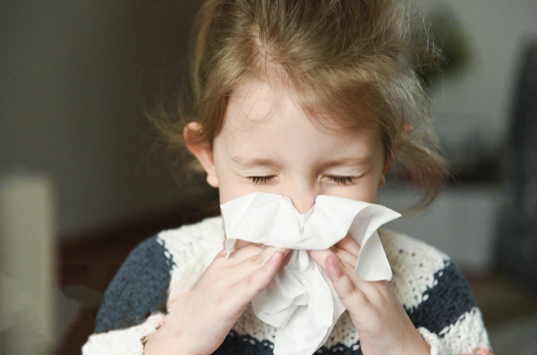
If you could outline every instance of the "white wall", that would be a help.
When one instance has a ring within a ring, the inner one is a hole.
[[[426,15],[447,7],[456,15],[464,32],[466,32],[471,50],[471,62],[464,70],[454,75],[445,75],[442,81],[433,86],[432,94],[436,116],[436,130],[449,153],[456,153],[448,157],[452,163],[477,159],[479,154],[501,155],[504,142],[509,132],[512,106],[519,77],[519,65],[522,58],[525,42],[529,39],[537,40],[537,0],[518,0],[514,1],[496,0],[479,1],[471,0],[411,0]],[[475,272],[486,272],[493,263],[493,249],[496,241],[497,219],[503,200],[503,185],[485,186],[455,184],[445,189],[428,211],[415,215],[411,215],[392,223],[390,227],[408,233],[433,245],[448,253],[464,270]],[[380,193],[382,204],[408,206],[408,192],[387,190]]]
[[[481,138],[492,144],[500,144],[505,137],[511,110],[511,102],[513,98],[513,90],[518,74],[517,70],[525,39],[530,38],[537,39],[537,0],[517,0],[513,1],[497,0],[478,1],[474,0],[412,0],[426,15],[447,6],[455,13],[468,37],[469,43],[472,49],[472,61],[466,70],[458,75],[444,77],[443,85],[437,85],[433,91],[438,117],[438,126],[445,127],[446,134],[453,132],[455,127],[461,138]]]
[[[174,204],[181,194],[167,169],[157,172],[165,177],[155,176],[145,164],[152,142],[146,139],[150,126],[142,114],[141,95],[159,94],[160,78],[173,75],[151,71],[155,67],[160,68],[181,62],[184,55],[184,46],[194,7],[191,1],[64,1],[2,1],[0,18],[0,170],[20,168],[47,172],[52,178],[57,192],[58,223],[60,234],[68,234]]]
[[[403,213],[402,217],[388,224],[387,227],[421,240],[435,247],[448,254],[464,271],[476,274],[489,272],[494,262],[494,248],[498,233],[498,218],[504,197],[503,190],[497,187],[471,185],[467,186],[447,187],[427,210]],[[379,191],[379,202],[397,211],[404,211],[415,203],[414,199],[418,192],[413,192],[406,188],[393,189],[387,186]]]

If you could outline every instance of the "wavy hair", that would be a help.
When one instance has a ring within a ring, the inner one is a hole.
[[[411,181],[425,188],[425,194],[417,205],[426,206],[434,200],[446,180],[448,169],[430,125],[429,102],[416,71],[433,68],[441,56],[421,26],[417,26],[409,4],[393,0],[207,0],[198,15],[195,28],[197,34],[192,61],[192,100],[181,119],[169,125],[160,125],[163,132],[175,143],[182,142],[182,131],[187,121],[198,121],[202,128],[193,141],[212,141],[222,129],[228,101],[237,86],[247,77],[278,77],[293,86],[301,96],[301,104],[310,117],[318,120],[335,119],[346,129],[372,124],[382,135],[388,160],[395,156],[396,167]]]

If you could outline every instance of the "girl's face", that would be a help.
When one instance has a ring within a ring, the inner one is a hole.
[[[369,128],[353,130],[338,130],[337,124],[321,126],[306,115],[298,104],[296,93],[292,90],[257,80],[250,80],[240,85],[229,101],[224,125],[221,132],[214,140],[212,148],[206,143],[187,146],[200,161],[208,174],[207,180],[211,186],[218,187],[221,204],[253,192],[258,191],[288,196],[301,214],[311,209],[317,196],[321,194],[343,197],[372,203],[376,202],[377,190],[384,182],[384,175],[387,171],[383,142],[377,131]],[[192,130],[197,128],[195,123],[189,126]],[[189,133],[185,130],[187,138]]]

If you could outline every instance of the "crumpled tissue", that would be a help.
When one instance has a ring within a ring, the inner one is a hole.
[[[384,224],[399,217],[400,214],[383,206],[339,197],[322,195],[317,196],[315,203],[311,210],[304,214],[298,212],[288,197],[274,194],[255,192],[221,205],[226,237],[225,246],[228,257],[235,249],[235,244],[237,240],[263,244],[292,250],[288,257],[286,266],[282,266],[269,285],[252,302],[253,311],[260,320],[277,328],[274,349],[274,355],[311,355],[325,343],[337,321],[345,309],[329,279],[307,252],[309,250],[326,250],[341,240],[349,233],[361,246],[355,271],[356,275],[367,281],[391,280],[392,272],[377,232],[378,228]]]

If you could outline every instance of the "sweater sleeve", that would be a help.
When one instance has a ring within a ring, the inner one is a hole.
[[[478,354],[485,355],[492,354],[488,337],[483,321],[481,313],[476,303],[470,286],[453,262],[447,260],[444,267],[432,274],[433,286],[425,291],[422,296],[422,302],[416,307],[407,311],[410,318],[424,339],[431,345],[432,355],[474,355]]]
[[[143,354],[142,339],[156,330],[161,324],[167,301],[172,268],[175,264],[171,254],[167,252],[163,242],[157,237],[152,237],[141,243],[131,252],[106,290],[103,302],[100,307],[96,318],[94,334],[90,336],[82,351],[83,355],[119,355],[136,355]]]
[[[473,355],[480,354],[485,355],[492,354],[488,337],[481,314],[467,280],[447,255],[423,242],[392,231],[383,231],[381,238],[394,273],[391,284],[401,303],[418,331],[431,347],[431,355]]]

